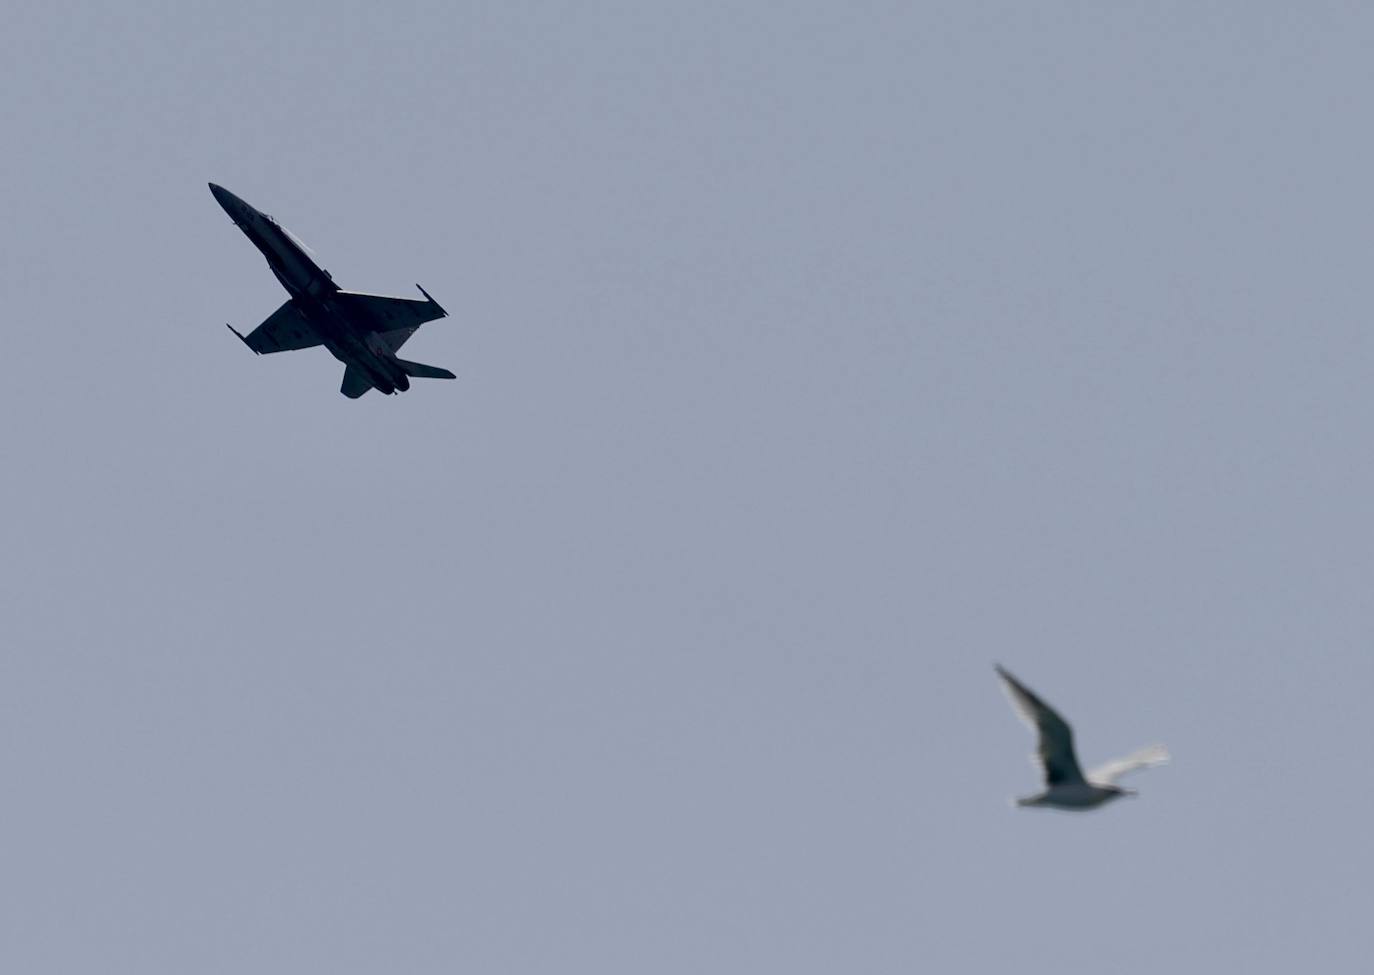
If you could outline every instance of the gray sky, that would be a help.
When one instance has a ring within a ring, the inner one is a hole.
[[[0,34],[5,322],[0,542],[0,969],[16,972],[813,973],[971,972],[1360,970],[1370,955],[1369,694],[1374,674],[1370,123],[1374,11],[1349,4],[832,3],[198,4],[18,4]],[[460,379],[350,403],[337,393],[341,366],[321,350],[254,358],[222,326],[251,329],[285,298],[263,261],[208,194],[213,179],[300,234],[345,288],[410,296],[418,280],[452,313],[412,339],[407,356],[455,369]],[[1162,739],[1177,761],[1133,780],[1143,796],[1083,817],[1007,808],[1034,787],[1030,739],[998,691],[992,661],[1003,662],[1074,721],[1087,764]]]

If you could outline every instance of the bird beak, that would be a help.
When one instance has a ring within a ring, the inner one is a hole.
[[[1138,796],[1138,792],[1136,790],[1128,789],[1123,789],[1121,794],[1125,797],[1131,797],[1133,798]]]

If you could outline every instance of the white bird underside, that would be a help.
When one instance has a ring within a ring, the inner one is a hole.
[[[1001,667],[996,666],[1015,711],[1038,734],[1037,760],[1044,774],[1046,789],[1044,793],[1016,800],[1019,806],[1044,806],[1069,810],[1091,809],[1120,796],[1135,794],[1117,786],[1115,780],[1130,772],[1166,762],[1170,756],[1162,745],[1151,745],[1124,757],[1107,762],[1084,775],[1075,754],[1072,730],[1059,714]]]

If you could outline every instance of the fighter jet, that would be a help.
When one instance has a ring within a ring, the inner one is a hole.
[[[220,186],[210,182],[211,193],[235,223],[265,256],[269,266],[291,297],[247,336],[228,326],[256,354],[323,346],[345,366],[341,391],[348,398],[358,398],[374,387],[386,395],[409,389],[411,377],[454,379],[452,371],[397,358],[396,353],[422,323],[446,316],[447,312],[418,284],[425,300],[382,296],[340,290],[329,273],[317,264],[308,248],[276,220]]]

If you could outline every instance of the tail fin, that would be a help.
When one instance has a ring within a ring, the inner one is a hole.
[[[417,363],[397,358],[396,362],[408,376],[420,378],[456,379],[455,374],[449,370],[434,366]]]

